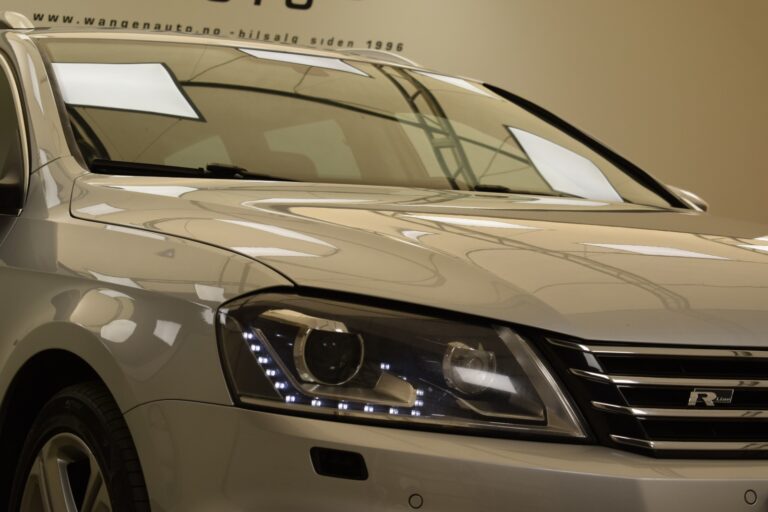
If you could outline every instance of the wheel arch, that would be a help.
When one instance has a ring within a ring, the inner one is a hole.
[[[8,504],[12,479],[26,435],[40,410],[48,400],[61,390],[75,384],[94,381],[102,383],[109,388],[96,370],[84,359],[71,351],[60,349],[47,349],[36,353],[27,359],[14,374],[6,389],[0,410],[0,451],[3,455],[0,460],[0,505]]]

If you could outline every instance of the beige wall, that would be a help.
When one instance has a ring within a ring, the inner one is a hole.
[[[405,43],[405,54],[432,68],[485,79],[536,101],[608,144],[664,181],[697,192],[710,202],[716,214],[768,223],[768,205],[762,200],[768,185],[768,170],[761,150],[768,142],[768,0],[316,0],[309,12],[286,9],[283,0],[264,0],[259,8],[250,0],[231,0],[228,4],[201,0],[136,0],[129,2],[86,0],[0,0],[0,7],[18,9],[30,15],[35,11],[206,24],[235,30],[242,28],[297,34],[305,45],[313,36],[354,39],[358,47],[371,38]]]
[[[713,213],[768,223],[768,163],[764,152],[768,144],[768,2],[755,0],[495,0],[463,2],[448,0],[452,16],[444,17],[454,30],[454,39],[445,42],[441,52],[413,56],[439,68],[483,78],[505,86],[545,106],[595,136],[664,181],[697,192],[710,202]],[[429,25],[429,14],[425,12],[412,21],[413,29]],[[469,19],[469,26],[458,22]]]

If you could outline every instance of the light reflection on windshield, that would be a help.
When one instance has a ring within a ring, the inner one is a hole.
[[[53,63],[53,69],[64,100],[67,104],[74,105],[132,111],[194,119],[201,118],[178,86],[167,68],[161,63],[134,64]]]
[[[496,99],[501,100],[497,96],[478,85],[475,84],[465,79],[423,71],[415,71],[419,74],[471,92],[477,94],[481,94]]]
[[[307,55],[294,53],[271,51],[240,48],[241,51],[252,56],[260,59],[277,61],[286,63],[332,70],[355,74],[367,77],[370,75],[339,59],[321,56]]]
[[[590,160],[547,139],[517,128],[509,127],[510,131],[526,152],[532,163],[551,187],[555,190],[583,197],[612,202],[622,202],[622,198],[597,166]]]
[[[96,45],[90,40],[47,38],[41,42],[59,77],[77,142],[86,161],[105,160],[205,169],[211,163],[240,167],[250,173],[303,182],[461,190],[554,197],[570,195],[589,200],[614,203],[628,202],[668,208],[668,201],[601,156],[529,112],[470,80],[390,65],[325,56],[256,49],[109,39]]]

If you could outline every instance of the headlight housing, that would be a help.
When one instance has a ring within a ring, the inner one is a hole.
[[[273,293],[236,300],[220,309],[218,324],[222,358],[233,393],[239,404],[350,419],[466,430],[490,430],[582,438],[586,435],[576,412],[551,373],[530,344],[509,327],[462,320],[458,321],[404,310],[389,309],[333,299]]]

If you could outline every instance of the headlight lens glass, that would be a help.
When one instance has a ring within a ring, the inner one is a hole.
[[[285,408],[298,412],[465,429],[488,429],[557,435],[577,438],[586,436],[577,415],[550,372],[527,341],[508,327],[454,320],[328,299],[278,294],[266,294],[236,301],[221,309],[219,316],[219,334],[224,363],[234,393],[241,404]]]

